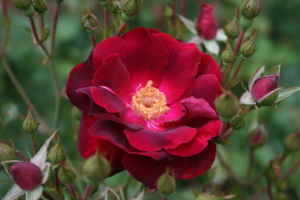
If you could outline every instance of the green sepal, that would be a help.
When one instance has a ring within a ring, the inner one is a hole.
[[[273,105],[278,97],[280,92],[282,88],[277,88],[279,89],[274,90],[266,95],[260,100],[258,102],[259,105],[262,106],[269,106]]]
[[[300,86],[296,87],[294,87],[286,89],[284,89],[280,90],[280,92],[275,102],[276,103],[277,103],[283,100],[296,92],[300,91]]]
[[[232,121],[231,122],[231,126],[234,130],[238,130],[242,129],[245,125],[244,116],[246,115],[240,115],[235,117],[234,117]]]

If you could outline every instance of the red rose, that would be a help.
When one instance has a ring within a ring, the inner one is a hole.
[[[186,179],[193,178],[208,170],[211,166],[215,158],[215,145],[208,140],[218,135],[221,123],[215,111],[214,101],[221,93],[220,83],[222,78],[220,70],[212,57],[201,52],[196,48],[195,44],[181,43],[174,39],[169,35],[154,29],[137,28],[128,32],[122,37],[110,37],[96,46],[91,53],[87,61],[76,66],[71,72],[67,84],[67,94],[71,102],[83,111],[78,140],[79,151],[83,158],[87,158],[95,153],[96,148],[111,162],[112,171],[111,176],[125,169],[129,171],[132,176],[150,188],[155,188],[156,181],[168,168],[173,170],[176,179]]]
[[[196,27],[200,36],[206,40],[210,40],[215,38],[217,34],[218,30],[218,24],[216,19],[214,15],[212,7],[206,4],[203,4],[199,15],[196,23]]]

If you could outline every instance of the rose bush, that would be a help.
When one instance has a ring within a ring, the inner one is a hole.
[[[111,37],[98,44],[92,51],[86,62],[78,64],[70,73],[66,89],[67,95],[73,104],[83,111],[79,132],[78,145],[79,151],[83,158],[87,158],[95,153],[96,149],[108,159],[112,167],[111,176],[125,169],[135,178],[150,188],[154,188],[158,177],[164,173],[167,168],[171,169],[177,179],[189,179],[207,171],[211,166],[215,158],[216,146],[209,139],[218,135],[221,123],[215,109],[214,100],[222,93],[220,84],[222,77],[217,64],[211,56],[199,51],[195,45],[190,43],[180,43],[169,35],[154,29],[135,28],[121,37]]]

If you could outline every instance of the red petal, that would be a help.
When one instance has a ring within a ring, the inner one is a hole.
[[[162,149],[173,149],[180,145],[182,143],[186,143],[192,140],[192,139],[196,134],[197,130],[196,129],[185,126],[179,126],[177,127],[172,127],[168,129],[162,130],[148,130],[144,129],[138,130],[133,130],[126,128],[124,130],[130,144],[136,148],[142,151],[158,151]]]
[[[197,28],[198,26],[200,36],[204,38],[206,40],[210,40],[215,38],[217,34],[218,28],[217,20],[216,19],[214,15],[212,7],[206,4],[203,4],[201,10],[201,12],[198,17],[197,22]]]
[[[72,104],[73,104],[80,109],[86,112],[88,112],[90,108],[90,100],[86,95],[77,93],[76,90],[83,87],[88,87],[92,85],[92,81],[94,72],[93,67],[93,53],[92,51],[87,61],[79,64],[71,70],[66,86],[66,93],[68,97]]]
[[[81,123],[79,129],[78,146],[79,152],[83,158],[87,158],[95,153],[96,149],[98,149],[100,154],[103,154],[109,161],[111,165],[112,169],[110,176],[111,176],[123,170],[124,170],[124,168],[121,162],[121,160],[123,156],[123,150],[117,147],[108,141],[91,136],[88,130],[97,120],[97,119],[84,113],[83,114],[81,119]]]
[[[114,94],[105,88],[100,87],[100,88],[93,86],[89,88],[90,89],[93,100],[96,104],[104,108],[110,113],[118,113],[122,116],[124,115],[126,110],[126,106],[125,104],[120,97],[115,94]]]
[[[259,80],[256,80],[251,89],[251,93],[255,100],[257,101],[261,100],[264,96],[275,90],[279,87],[279,76],[277,75],[270,75],[257,79]]]
[[[170,149],[166,150],[170,154],[183,157],[187,157],[192,156],[199,153],[203,150],[204,150],[208,143],[208,140],[212,137],[218,136],[222,122],[219,120],[213,120],[207,124],[203,127],[197,131],[197,135],[196,136],[191,142],[183,144],[174,149]]]
[[[197,99],[203,98],[205,100],[210,104],[210,106],[214,108],[215,107],[214,104],[215,99],[221,94],[222,94],[221,87],[218,81],[216,76],[211,74],[206,74],[208,75],[203,75],[197,78],[194,84],[193,85],[183,97],[183,99],[186,98],[188,98],[192,96]]]
[[[95,72],[94,77],[93,84],[99,86],[105,86],[109,88],[124,100],[128,103],[131,104],[132,99],[132,95],[131,95],[134,91],[131,85],[130,78],[129,80],[129,75],[126,68],[119,58],[120,57],[116,54],[111,54],[110,56],[106,57],[103,61],[103,65]]]
[[[156,183],[159,177],[169,168],[173,171],[176,179],[188,179],[193,178],[207,171],[211,166],[215,158],[216,151],[216,147],[213,143],[209,142],[206,148],[200,153],[190,157],[176,157],[172,160],[165,160],[157,161],[148,157],[144,156],[136,155],[125,153],[123,157],[122,162],[124,166],[134,178],[141,182],[151,189],[156,188]]]
[[[202,54],[201,58],[201,62],[198,67],[198,70],[197,77],[202,76],[200,75],[212,74],[216,75],[217,78],[219,83],[221,83],[222,79],[222,75],[218,65],[212,56],[208,54]]]
[[[191,45],[186,43],[180,43],[167,34],[161,33],[155,35],[167,48],[170,54],[169,61],[169,65],[166,70],[165,74],[161,83],[159,87],[159,90],[166,95],[167,102],[170,104],[176,100],[186,92],[191,86],[194,82],[197,72],[198,64],[200,63],[201,53],[195,45]]]

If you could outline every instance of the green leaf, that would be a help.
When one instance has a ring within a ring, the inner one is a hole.
[[[118,196],[112,189],[108,188],[106,190],[105,200],[120,200]]]
[[[8,181],[4,180],[0,180],[0,183],[9,184],[9,185],[13,185],[15,183]]]
[[[131,200],[142,200],[144,196],[144,191],[145,193],[144,189],[138,196],[137,198],[131,197],[133,198],[128,199]]]
[[[281,101],[288,97],[296,92],[300,91],[300,87],[298,86],[299,87],[294,87],[286,89],[282,89],[279,94],[275,102],[276,103]]]
[[[12,200],[17,198],[25,193],[25,191],[20,188],[15,184],[2,199],[3,200]]]
[[[235,142],[229,139],[222,139],[224,140],[220,140],[212,141],[218,144],[225,145],[223,146],[228,146],[233,144],[237,144]]]
[[[278,97],[279,94],[281,89],[283,88],[277,88],[277,89],[272,91],[272,92],[269,93],[260,100],[258,102],[259,105],[262,106],[269,106],[273,105]]]
[[[43,187],[41,186],[39,186],[37,187],[32,190],[30,190],[26,191],[26,200],[38,200],[41,196],[43,191]]]
[[[125,197],[124,192],[121,186],[120,187],[120,195],[122,200],[125,200]]]
[[[280,75],[280,71],[281,65],[285,59],[285,57],[284,57],[281,62],[277,64],[277,65],[270,69],[265,73],[264,72],[263,76],[270,75],[278,75],[279,76]]]

